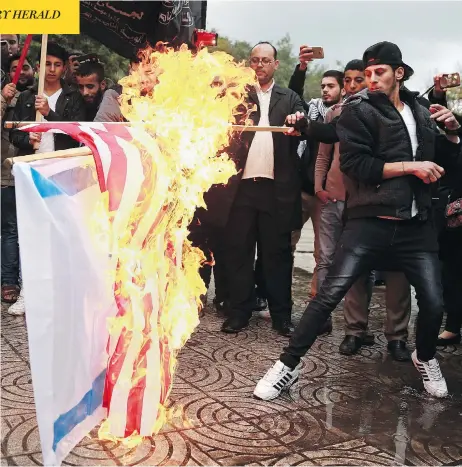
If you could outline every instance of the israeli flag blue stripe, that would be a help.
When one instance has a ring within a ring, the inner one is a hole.
[[[30,166],[31,176],[36,188],[42,198],[45,198],[62,195],[64,192],[52,181],[47,178],[43,177],[37,170]]]
[[[64,194],[72,196],[98,183],[95,168],[90,166],[79,166],[59,172],[49,177],[45,177],[37,170],[32,167],[30,168],[33,181],[37,190],[42,198],[45,198],[57,196]]]
[[[92,414],[102,403],[106,371],[105,369],[96,379],[93,383],[91,389],[86,393],[78,404],[64,414],[60,415],[54,423],[53,429],[54,433],[53,444],[53,450],[56,451],[57,446],[62,439],[66,436],[80,423],[88,416]]]

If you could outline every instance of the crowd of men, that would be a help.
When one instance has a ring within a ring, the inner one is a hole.
[[[286,89],[273,80],[279,64],[275,47],[266,41],[252,48],[248,64],[255,72],[258,83],[247,94],[256,109],[251,116],[256,125],[289,126],[287,133],[245,132],[232,139],[229,150],[239,172],[224,186],[215,186],[204,196],[208,209],[198,209],[190,228],[190,240],[214,260],[215,308],[226,316],[221,331],[235,334],[247,328],[253,312],[268,308],[274,331],[290,339],[280,358],[256,386],[254,396],[266,400],[273,399],[299,379],[300,361],[318,336],[332,331],[331,313],[344,297],[345,337],[338,350],[344,355],[353,355],[364,346],[375,344],[374,336],[368,329],[368,316],[375,271],[382,271],[386,289],[385,334],[391,356],[398,361],[412,361],[422,376],[425,389],[435,397],[447,396],[447,387],[435,356],[437,346],[460,344],[462,320],[462,224],[462,210],[449,211],[462,199],[462,158],[460,121],[447,109],[446,94],[437,75],[428,100],[407,89],[404,82],[415,72],[403,60],[399,46],[385,41],[369,47],[360,58],[351,59],[343,70],[326,70],[320,84],[321,98],[304,101],[304,81],[314,52],[307,45],[300,48],[299,62]],[[34,121],[37,110],[48,121],[124,121],[118,101],[121,88],[107,86],[103,66],[96,57],[68,52],[58,44],[48,43],[44,93],[40,96],[34,75],[39,65],[30,57],[24,62],[17,85],[12,83],[20,59],[19,35],[3,35],[2,40],[2,66],[1,121]],[[4,160],[12,156],[71,148],[77,143],[65,135],[28,133],[2,127],[2,301],[11,305],[7,311],[12,314],[25,314],[21,284],[14,179]],[[310,218],[313,225],[315,269],[309,292],[310,302],[296,328],[292,325],[292,282],[294,253],[304,225]],[[415,288],[419,309],[416,334],[416,349],[411,355],[407,343],[411,303],[411,284]],[[206,264],[200,271],[207,287],[210,283],[212,267]],[[152,92],[156,83],[140,82],[144,94]],[[129,73],[141,65],[135,57],[130,63]],[[440,333],[444,311],[447,315],[444,331]]]

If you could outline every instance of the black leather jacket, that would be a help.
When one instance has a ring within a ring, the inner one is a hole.
[[[347,100],[337,124],[337,130],[340,141],[340,156],[341,170],[346,174],[345,183],[347,194],[347,214],[349,218],[387,216],[408,219],[412,217],[411,210],[414,196],[418,207],[418,218],[424,220],[431,218],[432,190],[430,185],[411,175],[383,180],[384,163],[388,163],[414,160],[409,134],[401,115],[384,93],[372,93],[364,90]],[[417,102],[417,94],[403,89],[400,93],[401,100],[409,105],[416,121],[418,145],[415,161],[434,161],[443,166],[458,156],[461,146],[449,142],[445,136],[440,134],[435,124],[430,118],[430,112]]]
[[[46,117],[46,121],[85,121],[86,117],[84,102],[79,92],[72,89],[62,81],[62,92],[58,99],[56,106],[56,111],[50,111],[49,115]],[[34,122],[36,117],[35,104],[35,97],[38,91],[36,86],[30,90],[24,91],[19,97],[12,117],[14,121],[27,121]],[[10,132],[10,140],[14,146],[19,149],[18,155],[29,154],[33,152],[33,147],[30,143],[29,138],[29,133],[17,129]],[[55,150],[61,150],[76,147],[80,144],[68,136],[63,134],[54,134]]]

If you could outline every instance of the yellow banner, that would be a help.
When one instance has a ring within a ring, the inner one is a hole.
[[[36,0],[32,1],[16,0],[0,1],[0,32],[3,34],[80,34],[80,4],[79,0]]]

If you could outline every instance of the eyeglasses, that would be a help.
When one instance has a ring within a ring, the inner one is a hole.
[[[266,66],[275,61],[271,59],[266,57],[259,59],[261,58],[256,57],[252,57],[251,59],[250,57],[250,62],[252,65],[256,65],[258,66],[261,61],[262,65]]]

